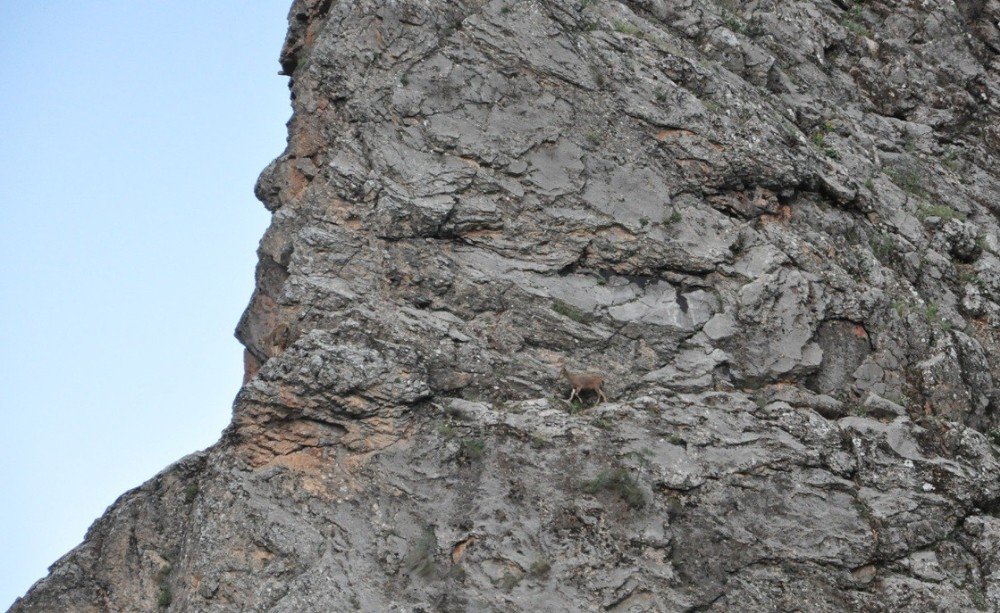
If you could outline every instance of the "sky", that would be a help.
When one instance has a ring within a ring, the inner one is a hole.
[[[0,611],[45,574],[47,567],[81,541],[87,528],[116,498],[187,454],[214,444],[228,421],[242,374],[242,349],[232,334],[252,291],[256,247],[270,216],[252,194],[257,174],[285,148],[285,123],[290,115],[287,79],[278,75],[278,56],[286,28],[287,0],[56,1],[0,2],[0,227]]]

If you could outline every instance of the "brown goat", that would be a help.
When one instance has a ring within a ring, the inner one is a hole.
[[[592,372],[578,373],[569,372],[564,363],[561,367],[562,373],[570,383],[572,387],[572,392],[567,402],[572,402],[574,397],[581,398],[581,392],[589,390],[594,391],[598,397],[598,403],[609,401],[601,388],[604,382],[604,376]]]

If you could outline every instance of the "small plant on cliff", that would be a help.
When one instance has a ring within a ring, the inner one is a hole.
[[[959,158],[957,149],[951,149],[946,155],[943,160],[943,164],[953,172],[960,173],[963,169],[962,161]]]
[[[613,420],[607,416],[600,416],[591,420],[591,425],[597,428],[604,430],[611,429],[614,424]]]
[[[499,586],[503,591],[509,592],[519,585],[522,579],[523,575],[505,572],[499,582]]]
[[[157,605],[161,608],[167,608],[172,602],[172,593],[170,587],[165,584],[160,586],[157,596]]]
[[[589,319],[588,315],[582,311],[572,306],[560,301],[555,301],[552,305],[552,310],[559,314],[569,318],[579,323],[587,323]]]
[[[535,559],[531,565],[529,571],[530,575],[534,577],[543,577],[548,575],[551,569],[552,565],[550,561],[543,557]]]
[[[822,124],[811,136],[811,142],[826,155],[835,160],[841,159],[839,152],[827,144],[825,140],[826,136],[833,131],[833,125],[828,121]]]
[[[585,481],[581,484],[583,491],[594,494],[604,491],[615,494],[633,509],[642,508],[646,502],[645,495],[638,483],[625,468],[603,469],[594,479]]]
[[[190,483],[185,486],[184,491],[184,499],[185,503],[189,503],[193,502],[199,491],[199,487],[197,483]]]
[[[810,138],[813,144],[822,148],[824,145],[826,136],[834,129],[830,121],[826,121],[817,128]]]
[[[871,34],[867,27],[862,24],[863,17],[860,6],[854,6],[845,13],[841,21],[842,26],[849,31],[859,36],[870,37]]]
[[[417,540],[413,543],[402,561],[402,569],[408,574],[424,577],[428,577],[437,573],[437,566],[434,560],[434,556],[436,548],[436,537],[433,529],[428,527]]]
[[[869,523],[873,521],[874,516],[869,506],[865,503],[859,499],[855,499],[854,506],[859,516]]]
[[[731,0],[723,0],[722,5],[724,7],[720,16],[722,17],[723,23],[727,28],[734,32],[740,33],[749,36],[751,35],[751,31],[747,24],[743,21],[737,13],[740,9],[739,3]]]
[[[626,35],[640,37],[642,34],[642,30],[638,27],[626,21],[620,20],[616,20],[613,25],[615,31]]]
[[[451,438],[456,435],[457,429],[454,425],[448,422],[444,422],[439,424],[436,429],[438,434],[443,438]]]
[[[926,196],[926,191],[924,187],[922,178],[918,172],[909,168],[885,168],[884,172],[895,184],[906,192],[912,195],[922,197]]]
[[[970,598],[977,610],[989,610],[989,602],[986,596],[982,590],[978,588],[973,588]]]
[[[909,406],[911,402],[909,398],[905,394],[899,393],[894,394],[888,394],[884,397],[892,402],[905,408]]]
[[[566,412],[572,415],[580,413],[587,409],[587,405],[578,397],[574,397],[574,399],[570,401],[563,401],[566,408]]]
[[[462,456],[471,461],[477,460],[481,459],[485,451],[485,440],[478,438],[464,440],[461,445],[461,452]]]
[[[877,237],[871,238],[870,243],[871,248],[875,257],[881,261],[884,261],[891,257],[895,251],[895,244],[893,241],[891,236],[883,232]]]
[[[662,223],[665,225],[672,225],[677,223],[682,220],[682,216],[678,210],[674,209],[671,214],[665,217],[664,218]]]
[[[973,284],[974,285],[980,285],[981,280],[975,272],[967,270],[963,270],[958,273],[958,278],[959,282],[963,285]]]
[[[947,205],[940,204],[938,205],[927,205],[918,207],[917,214],[918,219],[922,221],[930,217],[937,217],[944,221],[949,221],[953,219],[965,220],[965,215],[956,211]]]
[[[633,459],[643,466],[648,466],[650,463],[650,458],[656,454],[648,447],[644,447],[639,450],[626,452],[623,454],[623,457]]]

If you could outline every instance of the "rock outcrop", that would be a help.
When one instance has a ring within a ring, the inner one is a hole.
[[[298,0],[280,61],[294,98],[287,150],[262,173],[256,192],[274,218],[260,245],[257,287],[236,334],[246,348],[246,381],[236,398],[232,423],[216,446],[184,459],[118,500],[12,611],[542,611],[947,611],[1000,609],[1000,187],[1000,3],[994,0],[904,2],[832,0],[532,0],[452,1]],[[603,373],[610,403],[569,405],[561,364]]]

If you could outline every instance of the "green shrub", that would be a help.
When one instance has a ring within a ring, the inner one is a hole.
[[[437,568],[434,558],[437,543],[435,534],[432,528],[426,528],[421,536],[413,543],[402,561],[402,569],[408,574],[426,577],[436,574]]]
[[[591,420],[591,425],[600,429],[606,430],[611,428],[614,424],[613,420],[606,416],[601,416]]]
[[[870,239],[870,244],[873,253],[880,261],[884,261],[893,255],[895,251],[895,245],[891,236],[885,233],[881,233],[877,238],[874,237]]]
[[[984,284],[980,276],[974,272],[968,271],[960,272],[958,277],[960,282],[964,285],[970,284],[982,287]]]
[[[590,318],[586,313],[566,303],[557,300],[552,303],[552,310],[561,315],[562,315],[579,323],[589,323]]]
[[[857,5],[846,11],[841,21],[842,26],[849,31],[859,36],[870,37],[871,34],[867,27],[861,23],[862,17],[860,6]]]
[[[623,20],[615,20],[613,23],[613,27],[615,31],[626,35],[640,37],[642,34],[642,30],[633,24]]]
[[[593,479],[582,482],[583,491],[594,494],[604,491],[615,494],[631,507],[635,509],[643,507],[646,502],[645,495],[638,483],[625,468],[604,469]]]
[[[577,395],[570,401],[566,402],[565,406],[567,412],[573,415],[580,413],[587,409],[587,406],[581,398]]]
[[[679,222],[682,220],[682,216],[678,210],[674,209],[669,216],[664,217],[663,222],[664,225],[671,225]]]
[[[909,168],[885,168],[884,172],[895,184],[906,192],[919,197],[927,196],[920,173],[913,169]]]
[[[462,441],[461,452],[464,457],[470,460],[478,460],[484,455],[485,447],[485,442],[483,439],[476,438]]]
[[[172,602],[172,593],[170,587],[164,584],[160,586],[157,598],[157,605],[161,608],[167,608]]]
[[[728,14],[723,19],[725,26],[732,31],[746,35],[748,35],[749,31],[746,25],[742,22],[734,15]]]
[[[977,587],[974,587],[971,592],[971,596],[970,597],[977,610],[989,610],[989,602],[983,591]]]
[[[948,221],[954,219],[964,220],[966,216],[961,213],[956,211],[947,205],[941,204],[937,205],[923,205],[918,207],[917,214],[918,219],[922,221],[930,217],[938,217],[944,221]]]
[[[957,150],[951,149],[946,155],[943,160],[943,164],[953,172],[960,173],[963,169],[963,162],[959,159]]]
[[[832,159],[837,160],[841,159],[839,152],[827,144],[825,140],[826,136],[833,131],[833,126],[831,122],[826,121],[811,135],[810,139],[812,143],[826,155]]]
[[[859,36],[870,37],[870,32],[867,27],[850,19],[844,19],[842,23],[843,27],[849,31]]]
[[[875,518],[870,508],[867,504],[858,499],[855,499],[854,504],[855,508],[860,516],[867,521],[870,522]]]
[[[542,577],[548,575],[552,566],[550,561],[544,558],[536,558],[530,567],[529,572],[533,577]]]
[[[523,575],[505,572],[499,582],[500,588],[508,592],[515,588],[522,581]]]

